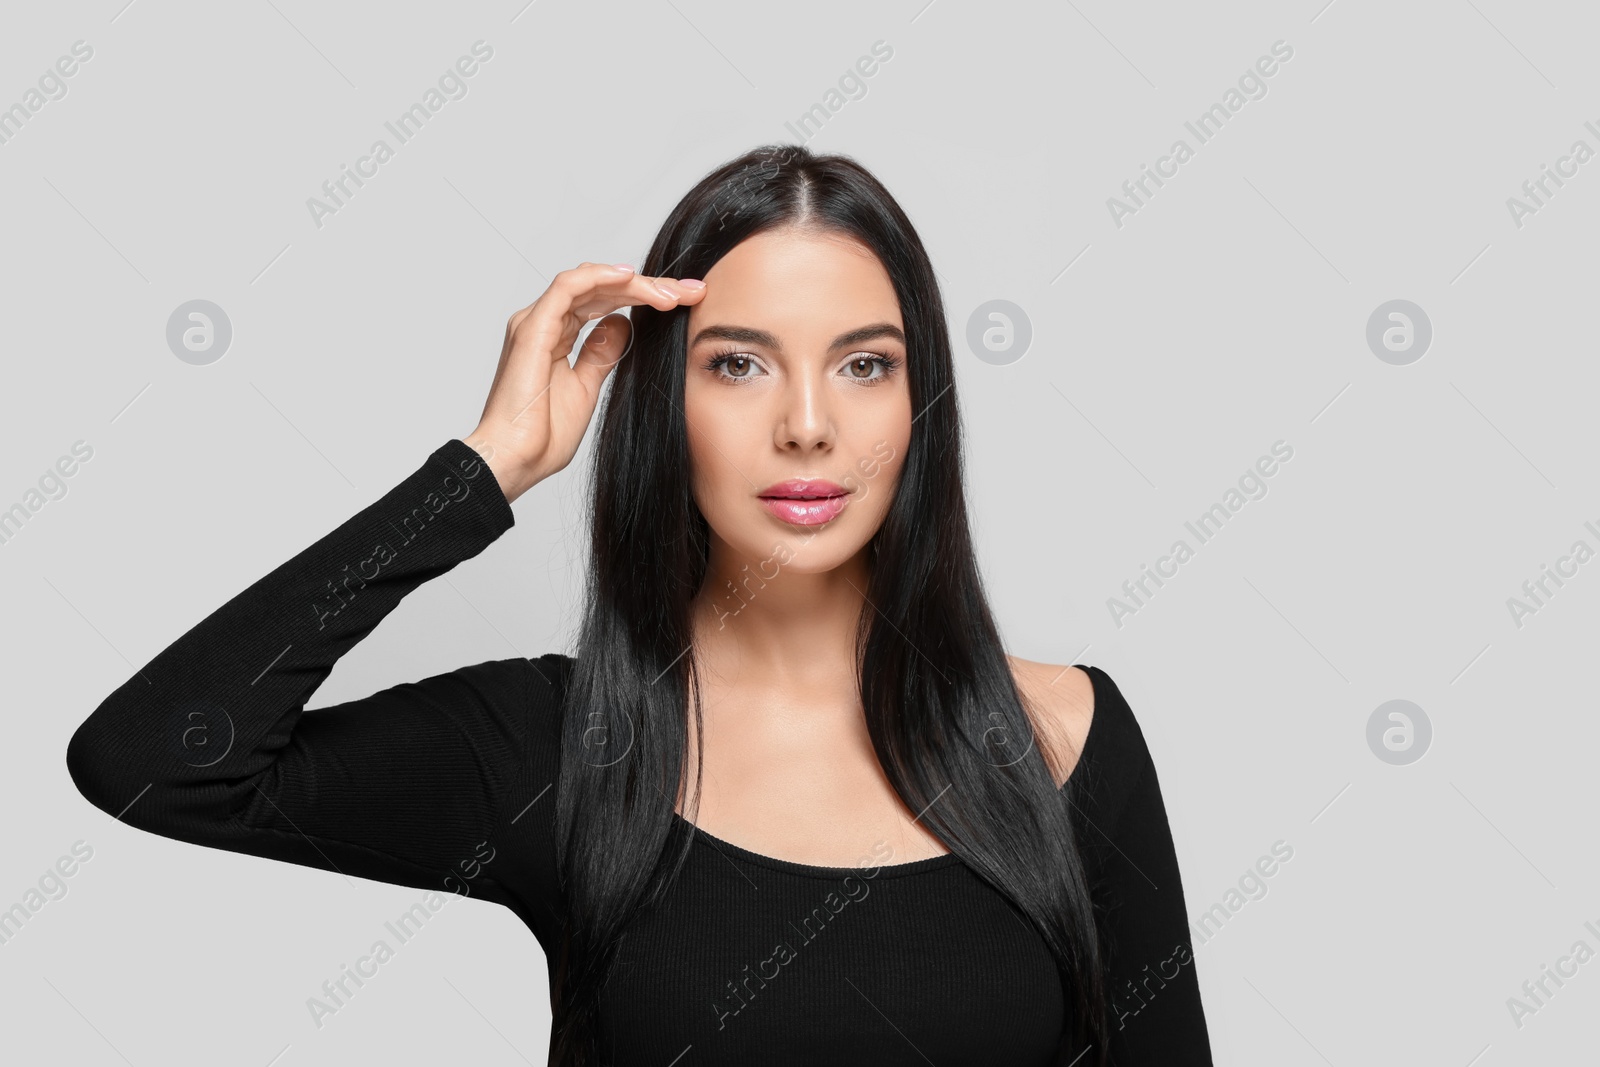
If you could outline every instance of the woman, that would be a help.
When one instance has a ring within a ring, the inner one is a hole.
[[[1154,765],[1131,710],[1103,670],[1028,662],[1005,654],[981,587],[967,524],[952,357],[933,267],[911,224],[886,189],[850,158],[766,145],[709,173],[672,211],[640,269],[589,263],[561,272],[537,301],[512,316],[484,414],[471,435],[447,441],[386,495],[224,604],[111,695],[72,737],[66,762],[84,796],[129,824],[172,838],[420,888],[466,893],[511,907],[545,948],[551,975],[553,1064],[1210,1064],[1177,864]],[[613,368],[593,465],[592,566],[577,654],[486,661],[320,710],[303,707],[337,661],[417,586],[482,551],[514,523],[511,501],[571,462]],[[571,365],[567,359],[583,327],[599,318]]]

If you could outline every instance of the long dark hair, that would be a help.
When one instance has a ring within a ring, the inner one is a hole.
[[[764,230],[795,227],[854,236],[877,254],[894,286],[905,329],[913,431],[886,519],[872,540],[869,589],[856,634],[858,684],[875,753],[899,798],[950,851],[1027,915],[1056,959],[1066,993],[1067,1054],[1093,1047],[1092,1063],[1106,1063],[1107,996],[1095,915],[1067,794],[1054,784],[1014,681],[979,577],[968,524],[952,355],[941,297],[930,259],[906,215],[882,184],[849,156],[815,154],[803,146],[765,144],[711,171],[682,199],[664,223],[640,269],[647,276],[702,277],[735,245]],[[567,900],[565,929],[552,980],[552,1067],[600,1067],[598,1017],[601,989],[629,918],[661,899],[688,852],[668,848],[687,746],[686,709],[692,696],[697,737],[702,714],[691,644],[690,606],[708,569],[708,525],[693,500],[684,400],[687,310],[633,306],[631,348],[613,373],[594,452],[587,608],[568,685],[556,819],[558,862]]]

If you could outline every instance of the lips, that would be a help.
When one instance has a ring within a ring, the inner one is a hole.
[[[794,525],[818,525],[835,519],[844,509],[849,499],[849,491],[835,483],[821,479],[791,479],[774,484],[761,492],[759,498],[768,511],[781,520]]]

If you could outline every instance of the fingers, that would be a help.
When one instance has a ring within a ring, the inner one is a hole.
[[[699,302],[707,291],[704,283],[684,284],[692,280],[640,275],[625,265],[610,265],[587,262],[557,273],[544,293],[533,303],[513,314],[508,323],[502,365],[513,358],[520,365],[522,357],[515,354],[537,352],[543,356],[534,362],[564,363],[580,330],[591,321],[613,314],[621,308],[643,304],[665,311]],[[597,327],[584,346],[587,352],[592,344],[591,372],[614,365],[631,338],[631,326],[625,317],[619,316],[623,324],[620,328],[614,323],[605,334]],[[617,334],[615,341],[606,334]],[[603,370],[596,381],[604,379]]]
[[[549,292],[562,294],[566,299],[566,308],[552,308],[553,312],[568,311],[582,324],[631,305],[648,305],[662,311],[699,302],[706,290],[704,284],[685,284],[696,280],[640,275],[624,265],[608,265],[585,263],[576,268],[560,272],[552,282]]]
[[[687,305],[698,301],[706,292],[704,283],[694,279],[675,279],[664,277],[636,276],[636,287],[646,299],[638,302],[647,302],[659,310],[668,310],[672,307],[681,304]],[[698,283],[691,285],[685,283],[690,281]]]

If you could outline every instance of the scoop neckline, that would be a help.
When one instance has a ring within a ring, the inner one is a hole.
[[[719,838],[690,822],[674,809],[672,814],[674,826],[693,835],[692,840],[704,839],[708,845],[738,860],[786,873],[810,878],[837,879],[852,875],[859,877],[877,879],[918,874],[963,863],[959,856],[950,852],[896,864],[836,867],[803,863],[759,853]],[[1094,711],[1077,762],[1067,781],[1058,792],[1064,792],[1091,751],[1096,737],[1102,732],[1099,728],[1103,710],[1108,706],[1100,676],[1095,668],[1077,663],[1070,665],[1083,670],[1090,677],[1094,696]]]
[[[876,879],[920,873],[960,863],[960,857],[950,852],[896,864],[836,867],[808,864],[758,853],[724,840],[693,824],[674,810],[673,817],[676,826],[719,851],[746,863],[800,876],[821,879],[840,879],[850,876]]]

